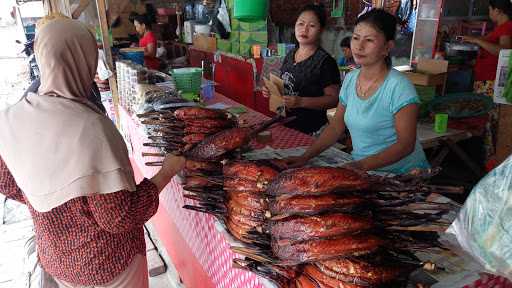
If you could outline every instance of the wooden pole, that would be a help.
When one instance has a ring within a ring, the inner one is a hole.
[[[116,126],[119,128],[120,127],[119,106],[119,98],[117,86],[116,75],[114,72],[113,60],[111,50],[111,46],[109,34],[109,29],[107,21],[106,6],[106,0],[96,0],[99,21],[101,30],[102,42],[107,67],[113,73],[109,78],[109,84],[112,95],[116,122]]]

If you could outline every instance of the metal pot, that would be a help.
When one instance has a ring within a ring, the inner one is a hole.
[[[478,54],[479,46],[475,44],[470,43],[456,42],[446,42],[445,44],[445,48],[446,56],[451,57],[464,58],[470,60],[474,59],[476,58]]]

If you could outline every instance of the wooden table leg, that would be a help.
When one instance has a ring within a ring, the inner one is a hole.
[[[430,163],[433,168],[435,168],[440,167],[445,157],[446,157],[450,150],[449,147],[446,146],[441,149],[441,150],[434,158]]]
[[[449,148],[468,166],[477,177],[483,177],[485,174],[485,172],[469,157],[456,143],[449,139],[444,140],[444,141]]]

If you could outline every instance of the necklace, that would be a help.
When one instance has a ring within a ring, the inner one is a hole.
[[[381,77],[375,77],[371,83],[364,89],[363,88],[361,84],[361,76],[360,74],[357,80],[357,92],[361,97],[366,99],[369,96],[368,93],[379,81]]]

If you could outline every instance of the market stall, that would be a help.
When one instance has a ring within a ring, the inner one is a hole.
[[[195,202],[184,197],[183,185],[179,183],[178,179],[174,179],[160,196],[160,207],[158,212],[152,220],[167,251],[171,257],[183,281],[187,287],[273,287],[271,283],[249,272],[232,268],[232,260],[238,256],[230,250],[230,245],[236,243],[222,225],[212,216],[183,209],[184,205],[191,204]],[[121,128],[127,142],[132,149],[132,162],[138,173],[138,177],[151,177],[157,169],[145,165],[145,163],[158,160],[157,158],[143,157],[143,152],[148,152],[148,147],[143,146],[148,140],[139,119],[134,115],[121,108],[120,113]],[[271,130],[273,138],[266,148],[281,149],[297,148],[311,144],[312,139],[308,136],[283,127],[278,127]],[[495,287],[498,283],[504,287],[512,287],[512,283],[508,282],[503,278],[486,275],[470,285],[463,285],[459,287]],[[239,107],[239,104],[217,93],[215,98],[207,104],[217,104],[216,107]],[[267,117],[251,110],[240,118],[249,123],[259,123]],[[253,142],[253,147],[260,150],[266,146]],[[461,274],[474,279],[476,275],[469,276],[461,270]]]
[[[394,60],[400,63],[413,64],[415,69],[406,66],[403,70],[415,86],[423,102],[421,109],[427,124],[419,125],[421,141],[425,149],[441,147],[430,154],[434,166],[440,166],[450,151],[460,158],[474,173],[478,180],[482,175],[482,163],[475,163],[470,154],[460,148],[457,144],[474,136],[485,137],[489,120],[486,114],[493,108],[482,96],[468,95],[444,95],[448,92],[469,92],[454,90],[453,77],[466,63],[453,64],[454,58],[446,57],[448,61],[425,59],[440,55],[435,41],[441,21],[442,1],[423,1],[417,6],[385,6],[381,0],[371,4],[347,5],[347,15],[352,16],[374,5],[384,7],[402,18],[401,27],[400,48]],[[181,15],[181,7],[185,15],[182,27],[178,16],[178,28],[183,30],[183,40],[192,44],[187,53],[189,64],[201,68],[201,76],[215,81],[217,93],[213,99],[208,99],[202,90],[202,100],[216,108],[244,107],[238,122],[241,126],[260,124],[273,115],[268,98],[262,97],[261,90],[263,78],[277,72],[288,47],[285,43],[267,46],[269,38],[267,20],[247,21],[231,19],[232,34],[227,38],[217,33],[215,37],[205,23],[213,6],[205,1],[191,6],[173,6],[172,14]],[[153,220],[166,249],[186,286],[191,287],[268,287],[274,285],[253,273],[233,268],[233,259],[240,257],[229,248],[236,242],[226,228],[213,216],[185,210],[182,206],[200,207],[185,191],[184,184],[175,178],[160,196],[160,208]],[[132,101],[145,92],[135,86],[116,84],[115,79],[111,79],[111,86],[121,94],[132,94],[127,98],[120,97],[120,107],[114,95],[114,110],[119,109],[116,119],[131,152],[133,164],[137,171],[138,178],[151,176],[155,173],[162,151],[154,148],[164,144],[148,137],[144,119],[135,116],[143,103]],[[435,281],[439,281],[438,287],[507,287],[512,286],[505,278],[487,275],[477,276],[478,268],[468,268],[469,262],[457,260],[451,256],[440,261],[442,266],[449,267],[450,273],[445,270],[443,275],[430,275]],[[264,144],[252,141],[250,146],[260,152],[275,155],[265,149],[287,149],[288,156],[313,142],[313,138],[290,129],[278,127],[271,129],[271,139]],[[196,87],[185,86],[177,76],[179,71],[169,70],[175,77],[177,88],[168,83],[163,85],[196,97],[188,98],[198,100],[200,78],[185,78]],[[449,115],[450,120],[440,131],[434,131],[434,114]],[[123,74],[117,65],[117,81],[124,80],[135,83],[142,74]],[[338,14],[334,8],[330,11],[332,28],[339,29],[335,21]],[[290,9],[295,11],[297,7],[284,7],[276,4],[270,8],[275,11]],[[235,16],[234,3],[228,1],[227,8],[231,16]],[[290,20],[283,14],[275,20],[281,25]],[[445,49],[448,57],[453,47],[448,42]],[[168,24],[170,18],[160,17],[160,24]],[[449,274],[456,275],[457,280],[452,279],[446,284]],[[175,141],[175,136],[170,137],[164,133],[156,139],[168,137]],[[166,16],[169,11],[159,10],[160,16]],[[102,26],[103,36],[108,31]],[[168,123],[172,126],[184,124]],[[109,42],[103,37],[104,44]]]

